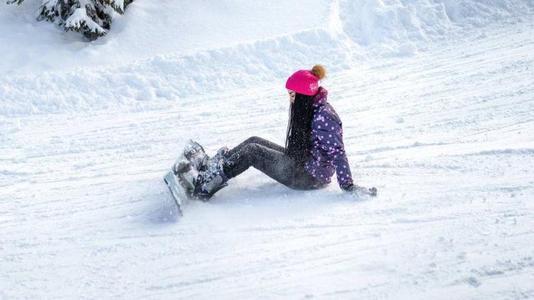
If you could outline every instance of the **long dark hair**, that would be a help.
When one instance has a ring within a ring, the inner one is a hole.
[[[286,154],[295,160],[298,165],[303,165],[308,159],[310,154],[311,138],[311,125],[314,111],[313,106],[313,96],[308,96],[297,93],[294,101],[290,107],[290,114],[286,137]]]

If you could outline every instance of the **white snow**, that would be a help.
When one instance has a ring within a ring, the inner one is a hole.
[[[532,1],[361,0],[303,1],[189,1],[178,6],[175,1],[137,1],[118,19],[105,39],[86,44],[75,34],[61,32],[52,25],[33,21],[38,0],[19,7],[2,5],[0,11],[0,194],[0,299],[50,298],[231,299],[251,298],[412,299],[534,299],[534,137],[534,5]],[[292,191],[252,169],[234,180],[209,203],[191,202],[180,219],[161,179],[188,137],[203,143],[212,154],[221,145],[233,146],[253,134],[282,143],[287,119],[287,97],[282,83],[296,69],[322,62],[332,71],[324,83],[330,92],[330,100],[343,120],[346,149],[357,183],[378,186],[379,197],[363,200],[341,193],[335,182],[324,190],[310,192]]]
[[[0,71],[12,73],[22,73],[74,69],[78,67],[127,65],[159,55],[172,55],[176,56],[193,55],[201,50],[240,45],[243,41],[254,42],[259,39],[289,34],[321,26],[328,12],[320,8],[327,4],[328,0],[308,0],[304,6],[301,1],[280,1],[275,5],[266,0],[257,0],[253,2],[244,0],[224,0],[216,1],[208,0],[186,1],[177,2],[168,0],[156,1],[134,1],[123,16],[116,16],[110,32],[106,37],[91,43],[82,42],[79,34],[70,32],[62,33],[51,24],[39,23],[34,20],[40,0],[26,0],[21,7],[0,3],[0,24],[2,32],[0,36],[0,51],[7,59],[0,60]]]

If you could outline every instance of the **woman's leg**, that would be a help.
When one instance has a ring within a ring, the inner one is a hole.
[[[227,154],[225,154],[226,157],[230,157],[235,154],[241,151],[246,145],[251,144],[258,144],[270,149],[283,153],[285,152],[285,148],[267,140],[256,136],[254,136],[247,139],[243,142],[234,148],[230,150]]]
[[[275,143],[262,138],[260,137],[254,136],[250,138],[249,139],[258,144],[262,145],[266,147],[280,152],[284,152],[285,154],[285,147],[283,147]]]
[[[252,142],[245,143],[246,141],[230,151],[230,155],[226,155],[227,160],[224,165],[223,169],[225,174],[229,179],[237,176],[252,166],[264,173],[273,179],[287,186],[292,186],[293,184],[297,169],[294,161],[282,151],[282,152],[277,149],[273,149],[261,144]]]

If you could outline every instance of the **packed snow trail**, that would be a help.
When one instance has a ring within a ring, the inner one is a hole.
[[[192,96],[163,108],[157,104],[143,111],[102,111],[2,117],[0,141],[0,229],[0,298],[140,298],[163,299],[192,298],[369,298],[444,299],[449,297],[480,299],[525,299],[534,297],[534,179],[531,174],[534,167],[534,46],[533,23],[521,23],[493,29],[452,46],[445,46],[411,57],[383,59],[359,68],[331,74],[328,84],[330,99],[343,119],[346,146],[356,182],[377,185],[381,194],[375,199],[356,199],[342,193],[334,183],[325,190],[310,192],[292,191],[251,170],[234,180],[209,203],[196,202],[187,207],[184,218],[179,218],[161,179],[187,138],[197,138],[211,153],[222,145],[233,146],[252,134],[282,143],[287,117],[287,101],[283,86],[247,87],[200,99]]]

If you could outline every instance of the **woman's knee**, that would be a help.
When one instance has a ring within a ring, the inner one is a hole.
[[[243,152],[248,156],[252,156],[252,155],[257,153],[259,150],[261,146],[261,145],[253,141],[251,142],[246,144]]]
[[[261,142],[263,139],[257,136],[252,136],[248,138],[247,138],[245,142],[247,143],[245,144],[254,144],[261,143]]]
[[[241,154],[242,158],[247,161],[250,165],[255,165],[258,161],[259,158],[265,156],[265,148],[261,145],[257,143],[249,143],[245,145]]]

